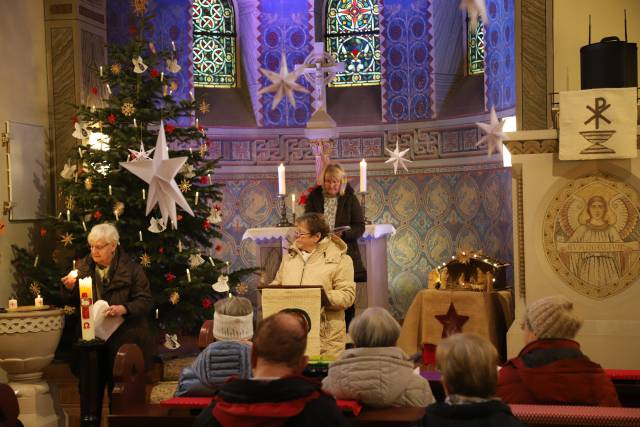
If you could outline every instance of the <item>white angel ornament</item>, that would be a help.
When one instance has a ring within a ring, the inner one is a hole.
[[[148,66],[144,64],[143,60],[140,55],[137,58],[133,58],[132,61],[134,67],[133,71],[138,74],[142,74],[143,73],[147,70]]]

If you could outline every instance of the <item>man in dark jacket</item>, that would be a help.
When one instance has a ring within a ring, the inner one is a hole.
[[[142,350],[145,357],[145,366],[148,370],[152,365],[155,343],[149,332],[147,318],[152,306],[152,299],[149,282],[140,264],[131,259],[119,246],[119,235],[117,229],[111,224],[104,223],[94,226],[88,236],[91,254],[78,262],[78,270],[62,278],[63,285],[63,297],[68,305],[79,307],[78,278],[91,277],[93,286],[93,301],[103,300],[110,304],[106,315],[111,317],[122,316],[125,320],[107,340],[105,346],[104,363],[99,372],[101,385],[107,384],[109,395],[113,388],[113,362],[120,346],[127,343],[137,344]],[[78,368],[72,360],[71,369]]]
[[[304,355],[307,341],[307,331],[299,316],[283,312],[268,317],[258,326],[254,339],[252,354],[252,363],[254,367],[254,379],[230,379],[218,393],[210,406],[204,409],[195,422],[194,427],[235,426],[241,427],[258,425],[268,427],[291,426],[341,426],[345,424],[342,414],[331,397],[322,392],[319,384],[299,376],[307,363],[308,358]]]
[[[574,316],[572,303],[562,296],[551,296],[536,301],[528,307],[523,320],[523,328],[527,344],[516,358],[509,360],[500,371],[497,388],[497,395],[507,403],[520,404],[543,404],[605,406],[620,406],[615,387],[602,368],[581,352],[579,343],[573,340],[583,322]]]

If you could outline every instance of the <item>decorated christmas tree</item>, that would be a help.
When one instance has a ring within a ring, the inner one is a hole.
[[[160,329],[171,332],[186,333],[196,330],[204,319],[211,318],[213,302],[231,292],[236,292],[239,283],[251,270],[230,271],[227,261],[215,258],[214,239],[220,236],[217,225],[221,220],[221,186],[212,180],[217,161],[210,158],[208,141],[194,114],[197,103],[193,96],[186,100],[174,100],[175,75],[180,69],[175,48],[160,52],[145,36],[151,33],[150,23],[143,6],[137,9],[136,24],[130,29],[131,39],[127,46],[109,45],[109,64],[95,69],[101,83],[100,87],[93,87],[85,105],[78,106],[73,135],[78,143],[70,153],[64,169],[58,174],[57,197],[61,207],[56,215],[42,222],[35,231],[33,245],[29,248],[14,247],[16,279],[15,290],[21,305],[30,305],[37,294],[41,294],[47,304],[60,305],[61,278],[72,269],[76,261],[89,253],[86,237],[92,226],[102,222],[111,222],[119,229],[121,246],[143,266],[150,281],[155,304],[151,315]],[[68,315],[74,316],[75,307],[64,307]],[[179,126],[184,122],[196,125]]]

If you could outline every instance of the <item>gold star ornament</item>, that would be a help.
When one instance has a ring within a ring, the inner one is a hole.
[[[60,241],[65,247],[70,246],[73,244],[73,241],[75,238],[72,233],[70,233],[66,232],[64,235],[60,235],[61,239]]]
[[[140,264],[145,268],[149,268],[151,264],[151,257],[145,252],[144,254],[139,257],[140,261]]]
[[[191,184],[188,180],[184,179],[180,181],[179,187],[181,191],[181,192],[185,193],[191,189]]]
[[[199,108],[200,113],[205,114],[209,112],[210,112],[210,105],[204,100],[203,99],[200,103],[198,108]]]

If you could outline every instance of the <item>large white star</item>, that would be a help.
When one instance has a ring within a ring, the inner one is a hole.
[[[285,94],[294,108],[297,105],[294,96],[294,92],[296,91],[304,93],[308,93],[308,90],[300,84],[296,83],[296,79],[300,76],[301,72],[295,70],[290,73],[288,70],[286,58],[284,51],[283,51],[280,65],[280,69],[278,73],[264,68],[260,68],[261,73],[272,83],[265,87],[261,88],[258,92],[260,94],[272,92],[275,93],[272,103],[271,110],[275,109],[282,99]]]
[[[485,0],[461,0],[460,7],[461,10],[466,10],[469,18],[469,25],[472,30],[475,31],[479,16],[483,23],[486,27],[489,23],[488,18],[486,12],[486,7]]]
[[[410,148],[406,149],[402,151],[399,150],[399,144],[396,139],[396,148],[392,151],[385,147],[385,150],[389,153],[390,157],[385,163],[393,163],[394,169],[394,175],[397,174],[398,165],[402,166],[406,172],[408,170],[406,166],[404,162],[413,162],[410,160],[403,157],[409,152]]]
[[[509,140],[509,137],[501,131],[504,124],[504,120],[498,120],[494,107],[492,107],[490,114],[490,124],[482,123],[476,123],[476,125],[486,133],[476,144],[476,147],[487,145],[488,155],[491,156],[494,150],[497,152],[502,152],[502,140]]]
[[[167,219],[170,218],[174,227],[177,228],[176,203],[191,216],[195,215],[179,189],[174,178],[188,157],[169,158],[163,122],[161,122],[153,160],[142,160],[130,162],[121,162],[120,165],[149,184],[149,192],[146,209],[147,216],[158,203],[164,223],[168,223]]]
[[[144,148],[143,142],[141,140],[140,145],[140,151],[137,151],[132,149],[128,149],[132,156],[133,161],[146,160],[150,160],[150,157],[151,153],[156,149],[154,148],[153,148],[147,151]]]

